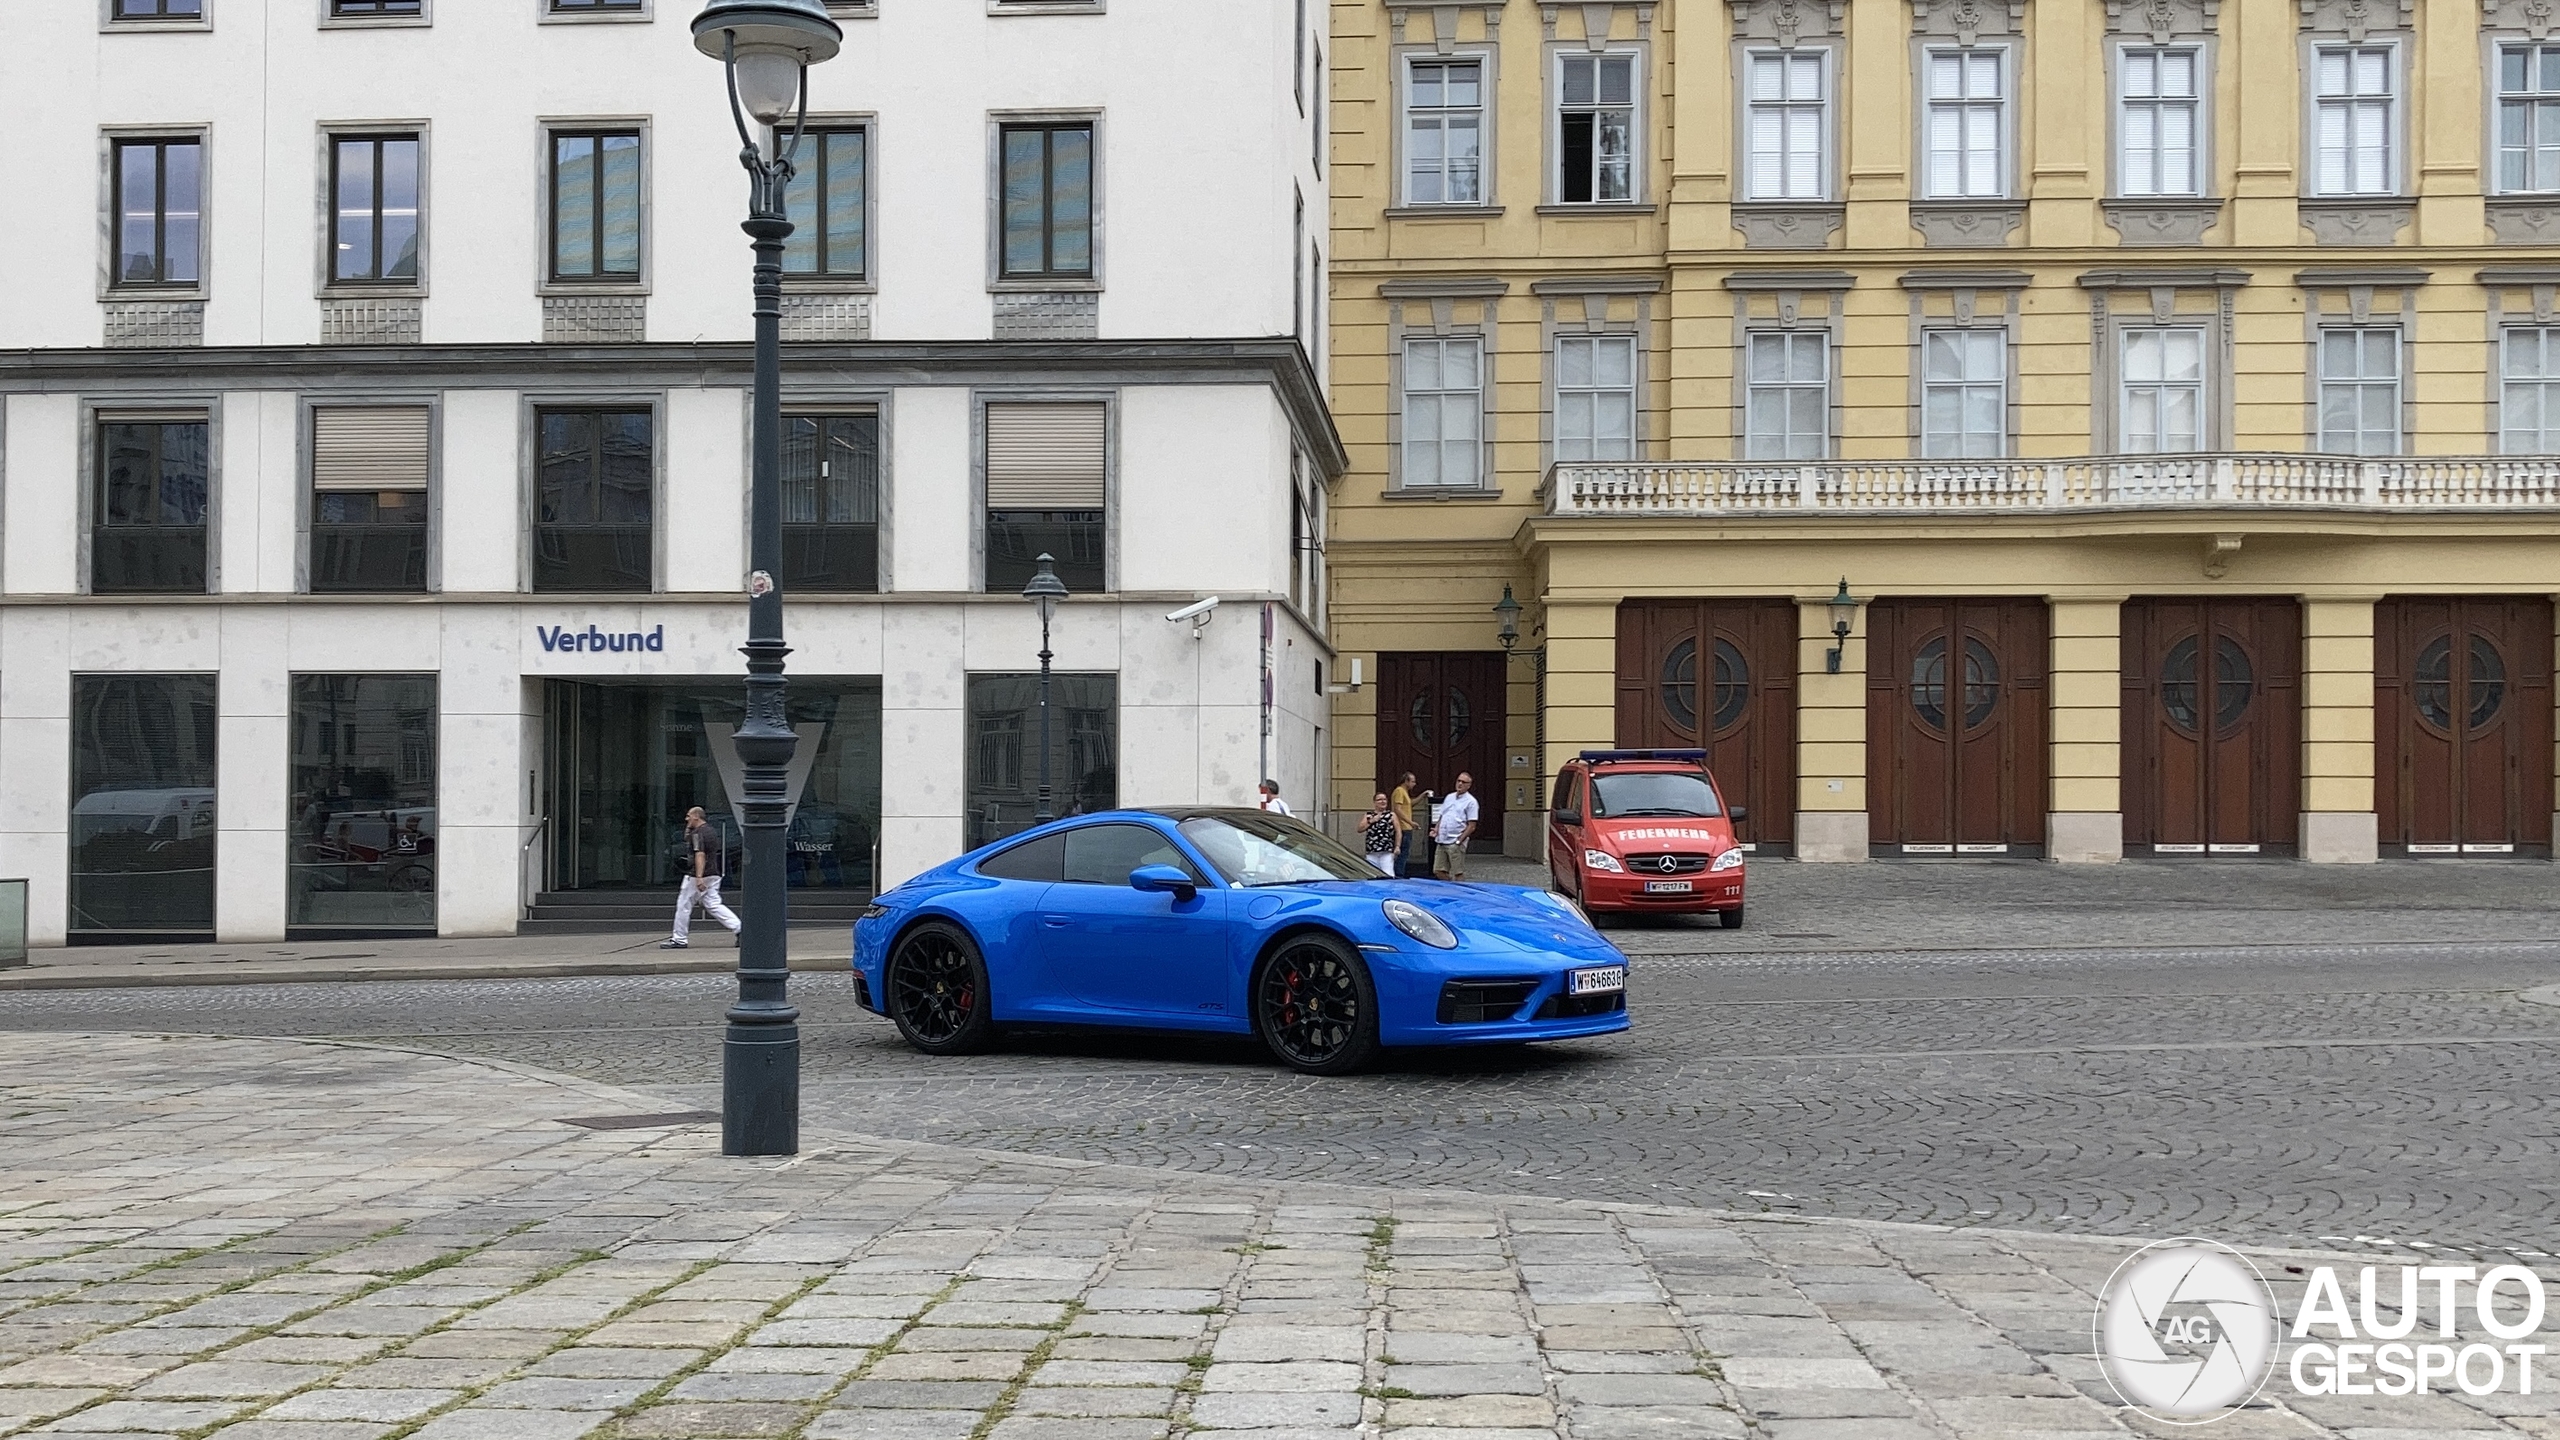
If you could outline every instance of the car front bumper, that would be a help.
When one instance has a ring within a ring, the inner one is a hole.
[[[1581,901],[1585,910],[1687,912],[1722,911],[1740,908],[1744,903],[1745,871],[1704,872],[1682,877],[1694,887],[1687,893],[1647,893],[1646,886],[1661,877],[1610,874],[1584,870],[1581,875]]]

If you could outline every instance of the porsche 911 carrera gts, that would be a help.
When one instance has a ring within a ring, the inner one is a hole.
[[[860,1004],[891,1019],[909,1044],[931,1055],[963,1054],[989,1047],[1002,1027],[1094,1026],[1257,1036],[1281,1061],[1309,1074],[1350,1074],[1375,1060],[1381,1047],[1514,1043],[1624,1031],[1627,960],[1566,901],[1541,890],[1491,884],[1387,879],[1349,849],[1299,821],[1254,810],[1195,807],[1104,812],[1052,823],[961,856],[884,892],[855,925],[853,962]]]

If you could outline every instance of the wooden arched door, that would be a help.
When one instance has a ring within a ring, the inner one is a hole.
[[[2049,616],[2041,598],[1965,600],[1879,600],[1868,607],[1868,774],[1871,839],[1886,854],[2041,855],[2048,793],[2047,736]]]
[[[2380,842],[2408,854],[2549,854],[2553,791],[2553,606],[2542,597],[2394,597],[2376,606],[2375,661],[2377,753],[2376,798]]]
[[[1392,792],[1399,775],[1411,770],[1423,788],[1445,796],[1458,772],[1470,772],[1480,812],[1475,849],[1497,853],[1503,834],[1506,771],[1504,765],[1508,699],[1503,651],[1486,652],[1391,652],[1379,656],[1377,740],[1378,790]]]
[[[2296,848],[2300,799],[2300,607],[2291,599],[2148,597],[2128,601],[2122,613],[2122,798],[2128,851],[2171,855],[2290,853]]]
[[[1797,608],[1792,600],[1649,599],[1623,601],[1617,615],[1616,743],[1623,748],[1703,748],[1709,768],[1730,801],[1749,811],[1737,834],[1757,853],[1784,853],[1791,848],[1795,793],[1795,683]]]

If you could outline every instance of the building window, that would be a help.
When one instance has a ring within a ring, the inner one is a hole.
[[[1746,144],[1746,200],[1819,200],[1827,198],[1825,153],[1828,124],[1825,56],[1817,51],[1752,53],[1747,59]]]
[[[210,674],[92,674],[71,677],[71,807],[69,821],[68,929],[94,940],[117,934],[193,935],[210,940],[215,916],[215,852],[217,840],[217,677]]]
[[[1560,336],[1556,341],[1555,459],[1561,461],[1634,459],[1636,403],[1635,340],[1632,336]]]
[[[202,144],[197,137],[162,139],[127,139],[114,141],[113,154],[117,210],[117,262],[112,284],[118,287],[192,287],[200,280]]]
[[[203,16],[203,0],[114,0],[110,17],[116,21],[195,20]]]
[[[1071,591],[1096,592],[1106,589],[1107,406],[1100,402],[1006,403],[985,406],[986,509],[985,590],[990,593],[1017,593],[1036,572],[1039,555],[1051,555],[1056,573]]]
[[[1759,332],[1748,336],[1745,459],[1819,460],[1829,454],[1828,336],[1819,332]]]
[[[2202,194],[2197,163],[2199,105],[2197,79],[2200,57],[2194,48],[2126,48],[2121,59],[2122,96],[2119,120],[2121,194],[2128,196],[2189,196]]]
[[[1308,252],[1305,240],[1305,205],[1303,193],[1295,195],[1291,249],[1293,265],[1292,333],[1304,347],[1307,342],[1307,312]]]
[[[423,0],[331,0],[331,17],[336,18],[363,18],[417,16],[423,14]]]
[[[2397,186],[2393,161],[2394,103],[2392,92],[2393,52],[2388,47],[2323,48],[2317,54],[2316,155],[2314,176],[2316,193],[2331,196],[2392,194]]]
[[[1402,465],[1400,485],[1405,488],[1474,488],[1483,485],[1482,425],[1484,396],[1481,341],[1475,337],[1406,339],[1404,346],[1401,431]]]
[[[332,282],[346,284],[382,283],[413,284],[418,280],[418,249],[421,227],[419,141],[415,135],[335,137],[332,148]]]
[[[1406,204],[1481,204],[1484,115],[1481,59],[1414,61],[1408,62],[1406,102]]]
[[[1926,153],[1924,194],[1930,198],[1999,198],[2006,190],[2004,56],[1996,50],[1932,50],[1927,55]]]
[[[426,589],[428,490],[430,466],[430,412],[426,406],[326,406],[312,410],[312,499],[309,586],[313,592],[414,592]]]
[[[2393,456],[2401,451],[2401,369],[2398,330],[2387,328],[2325,330],[2318,336],[2319,448],[2328,453]]]
[[[628,13],[642,12],[645,8],[646,0],[549,0],[549,13],[567,15],[580,15],[617,12]]]
[[[1090,277],[1093,272],[1094,133],[1091,123],[1001,127],[1001,272],[1005,278]]]
[[[804,139],[806,163],[797,171],[786,192],[786,213],[795,228],[784,249],[785,275],[855,280],[867,279],[867,130],[861,126],[812,130]]]
[[[1923,331],[1922,437],[1924,458],[1995,458],[2007,454],[2006,336],[2002,331],[1979,329],[1940,329]]]
[[[970,674],[967,679],[966,845],[975,848],[1029,828],[1039,808],[1040,676],[1036,673]],[[1052,811],[1060,816],[1099,812],[1117,807],[1117,676],[1109,673],[1054,673],[1050,678],[1048,733]]]
[[[878,520],[879,422],[876,414],[785,416],[782,457],[783,583],[785,590],[875,592],[878,588]]]
[[[2205,335],[2201,328],[2150,328],[2126,330],[2121,340],[2120,452],[2131,454],[2192,452],[2202,448],[2204,404],[2203,352]]]
[[[437,677],[433,675],[296,675],[291,680],[289,930],[433,930],[436,922],[437,825]]]
[[[2560,45],[2506,45],[2499,48],[2497,115],[2498,190],[2502,193],[2530,193],[2560,190]]]
[[[1634,198],[1634,118],[1635,56],[1628,54],[1561,56],[1558,95],[1558,200],[1561,204],[1627,202]]]
[[[2506,329],[2501,339],[2501,450],[2508,454],[2560,454],[2560,328],[2533,327]]]
[[[91,593],[206,593],[208,579],[209,423],[202,414],[101,416],[97,434],[98,483],[92,532]]]
[[[535,591],[646,591],[652,588],[653,559],[654,457],[652,414],[647,410],[580,409],[540,411],[533,584]]]
[[[556,131],[551,134],[552,164],[550,195],[551,279],[563,283],[637,280],[641,272],[641,137],[635,129],[604,131]]]

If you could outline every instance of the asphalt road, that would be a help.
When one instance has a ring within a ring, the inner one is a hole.
[[[906,1051],[887,1023],[854,1010],[847,978],[802,977],[810,1127],[1268,1179],[1303,1178],[2090,1233],[2204,1235],[2238,1243],[2414,1243],[2483,1255],[2560,1253],[2560,1007],[2520,1001],[2519,990],[2560,982],[2560,942],[2198,949],[1639,955],[1633,963],[1635,1030],[1617,1037],[1502,1053],[1430,1052],[1348,1081],[1299,1078],[1245,1045],[1139,1038],[1034,1035],[986,1057],[937,1061]],[[715,1104],[723,976],[75,990],[0,995],[0,1028],[338,1037],[515,1061]]]

